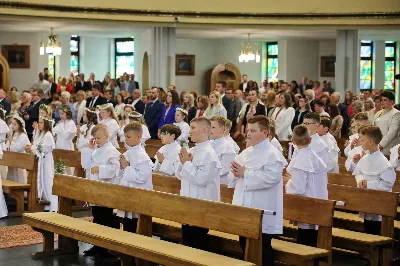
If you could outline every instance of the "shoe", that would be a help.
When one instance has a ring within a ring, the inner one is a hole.
[[[110,253],[107,249],[101,248],[100,252],[98,253],[101,258],[116,257]]]
[[[99,248],[100,247],[94,246],[89,249],[83,252],[84,256],[94,256],[99,255],[99,254],[101,251],[101,249]]]

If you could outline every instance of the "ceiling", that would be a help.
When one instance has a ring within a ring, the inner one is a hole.
[[[121,37],[134,36],[152,28],[148,26],[139,26],[133,23],[127,22],[94,21],[82,20],[53,19],[49,18],[39,20],[36,18],[15,18],[4,20],[0,19],[0,31],[13,32],[38,32],[49,33],[51,26],[56,34],[67,34],[94,37],[115,38]],[[251,33],[251,40],[276,40],[299,39],[316,39],[320,40],[336,38],[336,30],[328,30],[312,29],[308,30],[256,29],[234,28],[177,28],[176,35],[179,38],[202,39],[247,39],[247,33]],[[400,30],[387,30],[360,30],[360,39],[379,40],[391,40],[400,41]]]

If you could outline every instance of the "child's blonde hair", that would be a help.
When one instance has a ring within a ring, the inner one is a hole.
[[[104,104],[97,107],[100,110],[105,110],[109,112],[110,113],[110,117],[114,119],[118,122],[118,117],[112,104],[110,103],[106,104]]]
[[[130,122],[136,122],[134,121],[141,123],[139,124],[147,126],[142,115],[138,112],[136,111],[132,111],[134,112],[129,113],[128,117],[129,117]]]

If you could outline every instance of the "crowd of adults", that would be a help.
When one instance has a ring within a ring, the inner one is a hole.
[[[147,88],[142,95],[134,74],[125,74],[117,79],[111,79],[108,72],[102,81],[97,80],[92,72],[86,81],[83,73],[75,76],[65,77],[60,77],[57,84],[45,68],[31,88],[20,92],[17,88],[12,88],[8,94],[4,89],[0,89],[0,103],[9,115],[19,114],[26,122],[26,129],[29,136],[33,133],[32,123],[38,120],[40,104],[47,103],[52,109],[54,118],[56,122],[60,119],[59,110],[60,105],[70,105],[74,122],[80,125],[85,107],[94,107],[107,103],[112,103],[120,120],[124,120],[124,108],[128,105],[133,106],[136,111],[143,115],[152,139],[160,138],[159,130],[163,125],[175,123],[175,111],[179,106],[188,112],[188,123],[195,117],[203,116],[209,118],[220,116],[231,120],[233,125],[231,133],[237,141],[245,137],[247,120],[252,116],[259,115],[266,115],[275,121],[276,135],[279,140],[290,140],[294,126],[303,123],[304,116],[310,112],[315,112],[321,116],[330,117],[332,124],[330,132],[334,137],[339,138],[347,136],[351,132],[350,123],[352,117],[361,112],[366,112],[371,123],[379,126],[384,133],[389,134],[391,139],[399,138],[400,120],[399,105],[395,105],[395,97],[393,92],[376,89],[372,90],[364,90],[357,94],[347,91],[343,97],[331,87],[331,82],[327,81],[322,82],[309,80],[304,76],[299,83],[294,80],[289,83],[282,80],[274,83],[263,80],[260,87],[256,81],[248,80],[247,75],[243,75],[243,81],[237,90],[228,87],[226,81],[218,81],[214,89],[207,95],[198,95],[196,90],[178,92],[175,86],[171,85],[166,89],[159,87]]]

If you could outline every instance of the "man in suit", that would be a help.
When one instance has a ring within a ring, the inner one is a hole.
[[[231,133],[236,132],[237,128],[237,119],[239,115],[240,111],[245,103],[245,102],[243,99],[243,91],[237,89],[234,95],[233,106],[233,117]]]
[[[44,97],[47,98],[49,97],[50,91],[50,86],[48,81],[44,79],[44,75],[41,71],[39,74],[39,80],[38,80],[33,84],[33,88],[40,88],[42,89],[44,93]]]
[[[111,103],[113,106],[114,107],[116,106],[116,102],[112,99],[113,95],[111,90],[106,90],[104,94],[103,93],[105,100],[106,98],[106,103]]]
[[[30,106],[23,118],[26,122],[25,123],[25,127],[28,135],[30,139],[32,138],[33,128],[33,124],[34,122],[38,122],[39,118],[39,109],[40,105],[45,103],[42,99],[44,95],[43,90],[39,88],[34,88],[32,91],[31,95],[32,99]]]
[[[94,73],[90,73],[90,77],[88,81],[91,87],[92,87],[96,84],[95,75]]]
[[[139,84],[136,80],[135,82],[135,76],[134,74],[130,74],[130,83],[131,83],[133,87],[132,86],[132,91],[128,91],[130,94],[133,90],[134,89],[141,89],[139,88]]]
[[[6,111],[7,112],[6,115],[9,115],[10,113],[11,107],[10,103],[6,100],[7,94],[6,90],[2,88],[0,88],[0,103]]]
[[[87,98],[86,107],[94,107],[105,104],[107,103],[106,99],[100,95],[101,93],[101,89],[100,85],[96,84],[92,87],[91,92],[92,90],[92,97]]]
[[[80,77],[80,80],[77,82],[76,87],[76,92],[80,90],[87,91],[89,91],[91,88],[91,86],[89,82],[85,81],[85,77],[83,73],[81,73],[79,77]]]
[[[227,83],[224,81],[218,81],[216,84],[215,90],[219,92],[221,94],[223,106],[224,106],[227,112],[227,119],[231,121],[233,121],[233,105],[232,100],[229,99],[225,94],[227,87]]]
[[[141,99],[140,89],[134,89],[131,95],[133,95],[132,96],[125,99],[125,104],[129,104],[133,106],[137,112],[138,112],[143,115],[145,106],[145,104]]]
[[[330,97],[331,103],[335,104],[337,105],[341,115],[343,118],[342,132],[342,136],[345,136],[346,132],[348,128],[348,107],[344,105],[344,104],[340,102],[340,93],[336,92],[333,92]]]
[[[158,98],[159,96],[159,89],[156,87],[152,87],[151,91],[150,102],[145,106],[144,117],[145,121],[150,133],[152,139],[158,139],[158,126],[164,105]]]
[[[311,89],[306,89],[304,92],[305,98],[306,96],[309,101],[309,102],[312,112],[315,112],[314,105],[316,100],[315,97],[315,92]]]
[[[54,77],[50,76],[49,75],[48,80],[50,87],[50,92],[49,99],[51,103],[51,98],[53,94],[57,92],[56,89],[57,89],[57,85],[58,84],[54,83],[53,78]]]
[[[239,89],[243,91],[245,91],[247,87],[247,82],[248,78],[247,74],[245,74],[242,76],[243,82],[239,85]]]
[[[312,89],[312,86],[308,84],[308,78],[306,77],[302,77],[301,82],[299,85],[298,90],[298,92],[302,95],[306,95],[304,94],[307,89]]]

